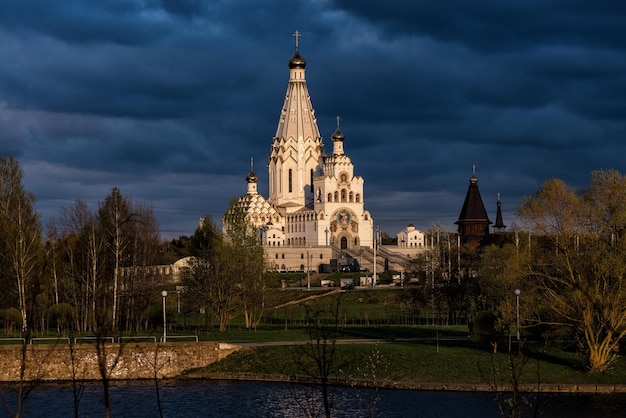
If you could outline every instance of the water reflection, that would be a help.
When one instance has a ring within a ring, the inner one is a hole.
[[[168,381],[160,383],[161,405],[164,417],[297,417],[308,416],[313,408],[317,408],[321,415],[321,401],[313,396],[319,396],[307,386],[273,383],[215,381]],[[375,417],[487,417],[499,417],[493,393],[407,391],[395,390],[382,390],[375,405]],[[626,395],[540,395],[541,417],[605,417],[620,416],[626,406]],[[154,382],[113,382],[111,389],[112,417],[142,418],[160,417]],[[35,388],[29,399],[25,416],[40,417],[73,417],[73,399],[71,384],[47,384]],[[375,394],[364,389],[358,397],[353,388],[335,388],[333,392],[334,398],[333,417],[369,417],[368,399]],[[102,390],[98,383],[85,384],[79,407],[81,417],[103,416]],[[11,407],[15,408],[15,393],[6,387],[2,389]],[[6,410],[0,409],[0,417],[7,414]]]

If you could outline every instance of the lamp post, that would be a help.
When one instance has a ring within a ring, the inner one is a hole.
[[[377,246],[378,225],[374,230],[373,255],[373,269],[372,286],[373,288],[376,284],[376,278],[377,262],[376,258]]]
[[[167,337],[166,316],[166,299],[168,292],[164,289],[161,294],[162,294],[162,300],[163,320],[163,342],[166,342]]]
[[[514,294],[515,292],[516,298],[516,331],[517,339],[519,342],[520,338],[520,332],[519,311],[519,299],[521,291],[519,289],[515,289]]]
[[[307,249],[307,288],[309,291],[311,287],[310,274],[310,266],[311,256],[309,252],[309,249]]]

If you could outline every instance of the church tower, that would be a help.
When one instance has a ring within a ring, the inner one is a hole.
[[[297,30],[294,35],[296,40],[295,47],[295,52],[288,63],[290,77],[284,102],[280,115],[278,127],[271,146],[268,162],[269,180],[269,196],[268,201],[283,213],[291,213],[313,203],[313,182],[315,177],[320,174],[322,159],[323,145],[305,78],[305,72],[306,62],[299,52],[298,41],[300,35]]]
[[[340,119],[338,115],[337,120],[337,128],[331,137],[333,142],[333,151],[331,155],[324,158],[323,173],[315,179],[314,185],[316,195],[314,207],[319,216],[316,241],[321,242],[329,239],[329,244],[334,245],[342,249],[357,249],[361,247],[370,247],[372,243],[373,221],[369,212],[364,209],[363,197],[364,189],[364,179],[354,174],[354,165],[349,157],[344,153],[344,144],[345,136],[340,130]]]
[[[336,129],[331,138],[333,142],[332,155],[326,155],[306,83],[305,74],[306,62],[299,53],[298,42],[300,34],[296,31],[296,45],[295,52],[289,61],[289,82],[276,133],[273,138],[268,161],[269,194],[267,200],[257,191],[258,176],[254,173],[251,159],[250,172],[246,178],[247,193],[239,198],[239,203],[249,221],[259,229],[261,242],[265,246],[268,257],[282,270],[304,270],[305,265],[314,261],[310,258],[315,251],[317,263],[328,263],[331,258],[337,258],[336,251],[345,254],[352,250],[354,255],[363,248],[373,248],[373,220],[370,213],[364,208],[364,178],[355,174],[354,164],[345,152],[344,145],[345,136],[340,129],[338,116]]]
[[[475,174],[475,165],[470,179],[470,183],[459,218],[455,223],[458,225],[458,232],[460,235],[462,243],[467,244],[473,248],[478,247],[489,239],[489,225],[493,223],[489,219],[478,188],[478,180]]]

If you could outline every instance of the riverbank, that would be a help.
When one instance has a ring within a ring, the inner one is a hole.
[[[480,343],[451,338],[439,341],[417,340],[396,342],[369,340],[337,341],[335,359],[341,370],[331,373],[330,382],[335,385],[410,390],[477,392],[512,391],[510,370],[511,358],[507,353],[491,353]],[[296,360],[316,346],[309,341],[248,344],[230,344],[210,342],[143,343],[105,344],[104,351],[108,366],[108,380],[180,379],[307,383],[311,383],[310,373],[304,373]],[[611,370],[599,375],[591,375],[582,369],[579,356],[560,349],[542,353],[527,350],[522,359],[519,384],[517,390],[525,392],[598,394],[626,393],[623,359],[619,359]],[[101,381],[97,360],[99,355],[94,344],[81,344],[77,346],[36,344],[25,346],[25,353],[22,345],[0,346],[0,382],[19,381],[19,369],[22,356],[26,354],[27,365],[24,381]]]
[[[330,379],[336,384],[351,386],[374,386],[396,389],[451,391],[474,391],[483,392],[512,390],[511,379],[512,361],[518,375],[518,390],[528,392],[583,393],[593,394],[626,393],[623,358],[616,361],[613,368],[602,374],[591,374],[586,371],[577,353],[555,348],[544,352],[539,352],[526,348],[523,355],[495,353],[479,342],[451,340],[438,343],[431,341],[348,343],[337,344],[334,348]],[[283,382],[311,382],[310,376],[318,376],[313,369],[304,370],[303,358],[311,358],[316,348],[315,344],[304,345],[294,343],[290,345],[265,345],[239,350],[223,360],[198,370],[191,370],[180,377],[187,378],[272,381]]]
[[[384,380],[375,382],[371,380],[361,379],[330,379],[330,384],[339,386],[354,387],[377,387],[383,389],[434,391],[479,392],[494,392],[499,391],[508,392],[512,391],[511,385],[496,386],[487,384],[430,383],[425,383],[402,381],[392,381]],[[537,392],[542,393],[597,394],[626,394],[626,384],[542,384],[538,385],[523,384],[519,386],[519,391],[529,393]],[[311,378],[304,376],[269,374],[241,373],[208,372],[195,371],[178,377],[186,379],[219,380],[246,381],[290,383],[311,383]]]

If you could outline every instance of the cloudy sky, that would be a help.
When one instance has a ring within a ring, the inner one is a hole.
[[[603,0],[460,0],[436,1],[324,0],[62,0],[1,0],[0,17],[0,153],[17,157],[25,174],[24,186],[35,195],[44,224],[80,197],[95,209],[114,186],[133,199],[152,203],[165,239],[192,234],[201,215],[208,213],[219,219],[230,197],[246,193],[245,179],[253,156],[261,193],[267,195],[267,158],[287,86],[288,62],[294,51],[294,31],[300,31],[300,52],[307,61],[307,82],[326,147],[332,149],[330,137],[335,128],[335,115],[341,115],[346,152],[365,181],[365,205],[383,230],[393,235],[410,223],[425,231],[437,222],[452,232],[460,211],[474,163],[483,200],[494,222],[497,193],[501,194],[505,225],[511,225],[521,198],[534,193],[545,179],[557,177],[575,186],[585,185],[592,170],[613,168],[626,173],[626,2]]]

